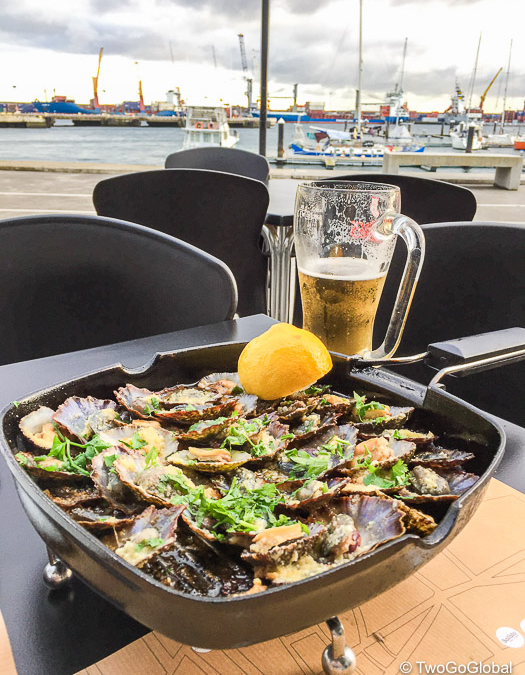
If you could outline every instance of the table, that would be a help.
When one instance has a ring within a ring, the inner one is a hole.
[[[41,581],[42,571],[47,561],[45,546],[33,529],[25,515],[17,497],[12,479],[4,462],[0,460],[0,567],[2,574],[0,581],[0,607],[6,623],[19,675],[70,675],[96,662],[150,631],[102,599],[76,579],[70,589],[50,593]],[[262,314],[233,321],[83,351],[0,367],[0,404],[4,406],[27,393],[120,361],[127,367],[137,367],[148,362],[155,352],[221,342],[250,340],[275,322]],[[508,437],[507,451],[496,476],[509,485],[525,493],[525,429],[502,421]]]
[[[301,181],[293,179],[274,179],[269,181],[268,187],[270,196],[270,201],[263,229],[263,234],[270,250],[271,267],[270,286],[270,302],[269,315],[276,320],[288,322],[290,309],[291,271],[291,263],[293,244],[293,219],[296,190]]]

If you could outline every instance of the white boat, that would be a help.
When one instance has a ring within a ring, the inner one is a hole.
[[[474,134],[472,144],[472,150],[478,150],[483,148],[485,140],[482,134],[482,126],[472,123],[461,122],[455,130],[450,131],[451,144],[453,149],[462,150],[466,150],[467,146],[469,129],[473,127],[474,129]]]
[[[354,139],[352,132],[347,132],[316,127],[312,127],[313,131],[305,132],[301,125],[296,125],[295,133],[290,147],[293,155],[304,156],[314,156],[356,159],[383,159],[385,149],[398,152],[424,152],[424,146],[413,144],[410,134],[407,143],[405,134],[401,134],[406,141],[389,141],[387,145],[375,142],[371,139],[359,140]]]
[[[187,109],[185,132],[183,146],[183,150],[204,147],[221,147],[232,148],[239,142],[239,138],[235,133],[231,134],[224,108],[220,106],[194,106]]]
[[[390,128],[388,134],[388,140],[385,142],[387,146],[393,146],[393,151],[412,152],[424,152],[425,145],[415,141],[408,127],[402,124],[397,124]]]
[[[465,97],[457,80],[455,81],[455,91],[451,99],[451,105],[444,111],[443,120],[448,122],[451,124],[459,123],[461,121],[467,121],[465,101]]]

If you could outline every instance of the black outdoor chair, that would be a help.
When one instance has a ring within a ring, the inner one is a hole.
[[[386,183],[400,187],[401,191],[401,212],[414,220],[421,225],[427,223],[471,221],[476,213],[477,204],[474,194],[467,188],[458,185],[432,179],[394,174],[376,173],[359,173],[332,177],[322,180],[337,181],[358,181]],[[302,325],[302,310],[298,277],[296,277],[296,296],[294,308],[294,324]]]
[[[429,223],[460,221],[472,221],[476,211],[477,205],[475,196],[468,188],[442,181],[420,177],[392,174],[367,172],[330,177],[325,180],[380,182],[398,186],[401,190],[401,211],[420,224]]]
[[[525,327],[525,226],[521,224],[481,222],[453,222],[440,224],[428,224],[423,227],[426,240],[426,256],[398,354],[404,356],[424,352],[429,343],[518,326]],[[525,362],[515,364],[462,378],[448,377],[442,381],[450,392],[487,411],[520,425],[525,426]],[[378,311],[374,333],[374,347],[383,341],[406,258],[406,248],[401,240],[396,247]],[[412,364],[394,369],[423,383],[428,383],[434,373],[422,364]]]
[[[252,152],[229,148],[212,147],[208,148],[198,148],[179,151],[169,155],[165,160],[165,169],[180,168],[193,168],[220,171],[252,178],[267,183],[269,174],[269,164],[265,157]]]
[[[38,215],[0,221],[0,315],[3,323],[0,338],[0,365],[154,335],[230,319],[236,311],[236,287],[232,273],[221,261],[194,247],[157,231],[132,223],[94,216],[58,215]]]
[[[212,254],[227,264],[235,276],[239,296],[238,311],[240,316],[266,312],[267,260],[258,245],[269,201],[267,187],[260,181],[227,173],[194,169],[169,169],[128,174],[101,180],[94,189],[93,201],[98,214],[139,223],[177,237]]]

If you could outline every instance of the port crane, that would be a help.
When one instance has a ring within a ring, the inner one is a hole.
[[[482,112],[483,108],[483,107],[485,99],[489,91],[502,70],[502,68],[500,68],[494,77],[491,81],[486,89],[481,96],[480,101],[479,107]]]
[[[138,74],[139,80],[138,84],[139,106],[139,110],[141,113],[145,112],[145,107],[143,95],[142,85],[142,81],[140,75],[139,64],[136,60],[134,63],[137,67]]]
[[[101,63],[103,52],[103,48],[101,46],[99,56],[98,63],[97,76],[92,77],[93,83],[93,90],[94,94],[93,101],[93,106],[95,110],[99,110],[100,108],[98,97],[98,82],[100,71]]]
[[[238,35],[241,55],[241,59],[244,77],[246,82],[247,90],[245,93],[247,97],[248,103],[248,110],[252,110],[252,97],[253,79],[248,77],[248,70],[246,54],[245,46],[244,41],[244,36],[242,33]]]

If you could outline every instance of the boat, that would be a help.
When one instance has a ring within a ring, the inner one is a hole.
[[[457,79],[455,80],[455,91],[451,98],[451,105],[443,112],[443,121],[452,125],[467,120],[465,100],[465,95],[464,95]]]
[[[147,125],[154,127],[183,127],[185,123],[185,116],[181,111],[169,110],[163,110],[145,118]]]
[[[318,127],[314,127],[312,132],[305,132],[302,126],[298,124],[295,129],[294,137],[290,146],[293,155],[301,156],[336,157],[354,159],[369,158],[376,159],[383,159],[385,149],[396,152],[424,152],[425,146],[404,143],[380,144],[371,139],[363,140],[355,138],[352,132],[347,132],[335,130],[328,130]]]
[[[408,38],[405,38],[403,52],[402,61],[400,69],[399,81],[395,84],[394,89],[386,94],[386,99],[385,104],[381,106],[381,112],[384,116],[385,122],[394,123],[398,126],[399,122],[409,121],[410,117],[409,112],[404,102],[404,96],[403,83],[407,46]]]
[[[235,131],[232,135],[229,127],[225,111],[222,106],[193,106],[187,108],[185,132],[183,144],[183,149],[191,149],[201,147],[221,147],[232,148],[240,141]]]
[[[469,123],[461,121],[455,129],[450,131],[450,136],[452,148],[458,150],[466,150],[468,139],[469,129],[474,128],[474,134],[472,144],[472,150],[479,150],[483,148],[485,140],[482,134],[482,129],[480,125],[471,122]]]
[[[517,150],[525,150],[525,137],[523,137],[517,136],[514,141],[514,149]]]
[[[387,142],[389,147],[392,147],[394,151],[401,152],[424,152],[425,146],[414,142],[414,140],[407,126],[402,124],[397,124],[389,129]]]

